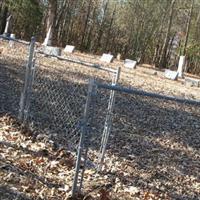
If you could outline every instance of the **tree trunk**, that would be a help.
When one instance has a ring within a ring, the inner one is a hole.
[[[183,55],[187,54],[186,53],[186,49],[188,41],[190,28],[192,15],[194,4],[194,0],[192,0],[190,9],[188,18],[186,30],[186,34],[183,48]]]
[[[108,48],[109,42],[111,36],[110,32],[111,33],[113,23],[115,18],[116,10],[116,3],[113,11],[112,16],[110,23],[107,37],[105,45],[105,48],[104,48],[107,52]]]
[[[159,62],[159,68],[163,68],[166,67],[167,55],[167,51],[169,42],[169,38],[172,24],[173,14],[175,2],[177,0],[173,0],[171,1],[170,10],[170,14],[168,24],[167,31],[165,37],[164,43],[162,48],[161,55]]]
[[[86,32],[87,29],[89,18],[91,11],[91,6],[92,0],[90,0],[88,5],[87,14],[85,21],[84,28],[82,34],[81,44],[80,47],[81,45],[81,50],[83,50],[84,46],[85,36],[86,38],[87,30]]]
[[[106,13],[109,1],[110,0],[107,0],[106,2],[106,4],[103,0],[103,8],[101,8],[102,10],[101,9],[100,19],[101,17],[100,22],[100,27],[98,32],[97,35],[96,43],[94,51],[97,52],[98,48],[100,47],[101,41],[103,34],[103,25],[104,27]],[[105,4],[105,5],[104,7],[104,2]]]
[[[1,6],[1,17],[0,15],[1,19],[1,25],[0,34],[3,34],[5,29],[6,24],[8,15],[8,8],[6,5],[5,7],[3,3]]]

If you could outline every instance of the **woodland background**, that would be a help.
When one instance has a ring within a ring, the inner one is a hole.
[[[38,41],[42,43],[48,30],[52,24],[53,36],[53,45],[61,46],[63,47],[67,44],[75,45],[77,49],[86,52],[96,54],[100,54],[104,52],[110,52],[116,56],[119,52],[124,58],[136,59],[142,63],[148,63],[160,68],[173,68],[177,67],[178,60],[180,55],[186,55],[187,59],[186,71],[191,73],[200,75],[200,0],[0,0],[0,34],[4,32],[7,17],[12,14],[12,33],[15,33],[17,37],[26,40],[30,40],[31,36],[35,35]]]

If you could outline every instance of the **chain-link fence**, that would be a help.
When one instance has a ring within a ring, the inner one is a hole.
[[[15,116],[18,116],[19,108],[19,101],[24,84],[26,66],[28,62],[29,43],[17,40],[12,41],[5,37],[1,36],[0,39],[0,95],[0,114],[10,113],[11,114]]]
[[[120,69],[115,70],[82,60],[72,58],[60,57],[44,54],[41,50],[37,50],[35,39],[33,37],[30,43],[26,43],[22,41],[6,38],[2,36],[3,39],[7,39],[7,41],[1,41],[1,47],[3,47],[3,51],[1,57],[1,61],[2,71],[1,75],[2,83],[7,85],[7,91],[4,85],[0,88],[6,91],[4,91],[6,99],[12,98],[11,105],[7,105],[8,101],[2,98],[3,106],[7,106],[7,111],[4,107],[2,110],[6,113],[9,111],[17,116],[37,134],[43,133],[53,140],[60,144],[67,145],[69,150],[77,150],[77,146],[80,139],[81,134],[84,135],[85,118],[84,110],[86,102],[88,102],[88,83],[90,78],[93,78],[99,82],[106,84],[110,84],[115,85],[119,79]],[[105,117],[101,117],[98,121],[99,127],[103,128],[103,127],[107,120]],[[109,97],[113,95],[113,92],[107,91],[107,103],[110,104]],[[102,129],[100,129],[99,129],[99,139]],[[107,104],[104,109],[105,113],[107,109]],[[13,109],[9,110],[12,104]]]
[[[27,124],[37,133],[44,133],[59,143],[67,144],[70,149],[76,149],[76,146],[79,139],[82,116],[87,94],[87,87],[89,78],[93,77],[97,80],[103,83],[111,83],[117,75],[117,70],[108,68],[86,61],[78,59],[60,56],[60,57],[44,54],[40,47],[37,49],[34,37],[30,43],[14,39],[7,37],[1,36],[1,50],[1,74],[2,90],[1,95],[2,107],[1,112],[8,113],[12,113]]]
[[[199,170],[200,138],[199,134],[200,126],[200,102],[198,101],[177,98],[150,93],[139,90],[104,84],[93,83],[90,92],[90,101],[87,110],[85,138],[81,148],[81,160],[78,179],[80,183],[75,182],[76,186],[76,192],[80,191],[81,187],[85,190],[91,190],[93,184],[98,183],[101,187],[105,176],[105,183],[111,183],[110,195],[114,198],[120,196],[120,188],[124,199],[125,192],[131,187],[134,188],[139,188],[140,194],[136,194],[135,197],[140,198],[144,198],[145,192],[156,194],[158,198],[174,199],[186,197],[189,199],[196,199],[199,194],[198,189],[191,186],[190,180],[194,180],[194,184],[198,184]],[[92,186],[84,185],[83,181],[89,178],[91,179],[90,184]],[[96,175],[90,175],[90,169],[96,170]],[[110,91],[115,91],[114,100]],[[182,180],[184,182],[177,185],[178,180]],[[188,188],[187,192],[184,188]],[[119,189],[119,193],[115,192]],[[194,169],[191,172],[190,168]]]
[[[51,56],[37,51],[36,56],[34,80],[32,88],[27,120],[34,131],[42,131],[51,136],[51,139],[56,140],[60,143],[68,145],[69,149],[74,150],[76,149],[79,139],[80,133],[80,129],[82,122],[82,117],[87,95],[88,82],[91,77],[93,77],[103,83],[111,83],[117,75],[117,70],[108,69],[89,63],[83,62],[79,60],[67,59],[60,57]]]
[[[48,134],[52,139],[62,143],[72,150],[76,150],[79,141],[78,152],[72,194],[74,195],[82,188],[86,188],[83,181],[88,175],[88,169],[94,169],[98,172],[91,178],[90,184],[100,178],[102,174],[106,173],[105,183],[112,180],[111,187],[114,191],[110,195],[119,195],[117,187],[126,189],[133,185],[143,191],[152,191],[156,193],[161,190],[168,191],[166,195],[173,199],[181,198],[194,199],[199,195],[197,187],[191,187],[192,183],[196,185],[199,174],[200,139],[199,135],[200,125],[200,102],[159,95],[138,90],[116,86],[120,71],[110,69],[91,63],[70,58],[50,56],[35,50],[35,42],[33,38],[30,44],[15,40],[10,41],[0,40],[0,65],[1,69],[0,78],[0,99],[1,113],[11,113],[17,116],[19,111],[19,117],[37,132]],[[88,81],[92,77],[96,81],[91,81],[88,88]],[[177,181],[183,183],[177,185]]]

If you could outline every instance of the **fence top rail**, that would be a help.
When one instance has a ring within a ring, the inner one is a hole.
[[[30,42],[25,41],[17,39],[16,39],[2,35],[0,35],[0,39],[11,41],[12,41],[25,45],[30,45]]]
[[[200,101],[196,100],[185,99],[183,98],[176,97],[164,95],[154,93],[150,92],[148,92],[134,88],[128,88],[117,85],[113,85],[105,84],[97,82],[94,83],[97,85],[98,89],[99,88],[111,90],[117,91],[129,94],[132,94],[140,96],[145,96],[147,97],[161,99],[166,100],[173,101],[184,104],[188,104],[198,106],[200,106]]]
[[[113,69],[101,66],[101,65],[89,62],[88,62],[78,59],[67,58],[60,56],[53,55],[47,54],[40,50],[35,51],[40,54],[42,54],[49,57],[53,57],[58,59],[58,60],[70,62],[80,64],[88,67],[92,67],[100,70],[110,72],[115,74],[119,71],[114,69]]]

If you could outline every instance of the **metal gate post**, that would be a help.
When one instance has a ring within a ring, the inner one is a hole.
[[[26,123],[27,123],[27,122],[29,111],[30,104],[32,91],[33,84],[34,82],[35,70],[36,64],[35,66],[36,58],[35,51],[33,57],[32,62],[30,74],[29,85],[28,83],[27,94],[26,103],[24,109],[24,117],[23,122]]]
[[[27,63],[25,76],[24,87],[22,92],[20,101],[19,116],[18,115],[19,120],[23,121],[24,119],[24,114],[27,118],[27,113],[25,114],[25,107],[27,110],[27,107],[29,103],[27,105],[27,98],[31,98],[29,97],[32,84],[34,72],[34,61],[35,43],[35,39],[36,38],[32,37],[29,49],[28,63]]]
[[[93,91],[96,86],[93,79],[89,81],[88,92],[87,98],[84,111],[83,119],[81,129],[81,135],[78,150],[77,158],[76,163],[75,172],[72,189],[72,197],[73,197],[78,193],[76,192],[81,192],[81,190],[84,174],[85,167],[86,163],[88,147],[88,144],[85,144],[89,141],[85,141],[87,132],[87,128],[89,113],[89,109],[91,105]],[[84,151],[85,149],[84,158],[85,158],[83,166],[82,172],[80,171],[81,159],[81,158]],[[78,185],[78,180],[79,182],[79,188]],[[80,178],[79,176],[80,174]]]
[[[100,171],[101,169],[102,164],[104,160],[106,150],[108,141],[112,126],[113,111],[115,102],[115,91],[113,90],[111,90],[108,106],[104,128],[101,143],[99,155],[98,167],[97,170]],[[121,68],[119,67],[112,83],[113,86],[117,85],[120,75]]]

